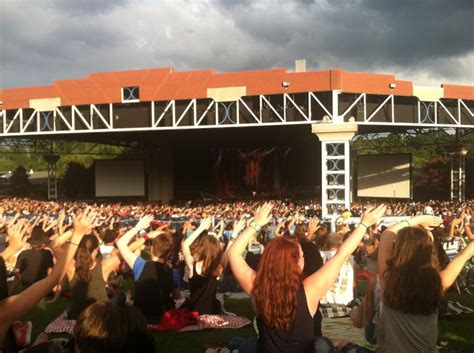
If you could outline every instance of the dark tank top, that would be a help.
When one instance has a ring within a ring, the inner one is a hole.
[[[189,310],[196,311],[200,314],[221,314],[222,312],[221,304],[216,297],[217,286],[218,282],[216,277],[211,275],[209,276],[205,276],[199,275],[196,271],[196,266],[194,263],[193,268],[193,276],[189,279],[190,293],[189,301],[186,306]]]
[[[174,307],[174,302],[171,296],[173,289],[173,285],[172,272],[168,266],[159,262],[153,261],[147,261],[145,265],[142,273],[139,278],[135,283],[135,297],[134,304],[141,310],[145,317],[147,317],[149,323],[159,323],[161,317],[165,311]]]
[[[267,326],[264,322],[262,316],[257,316],[257,324],[259,332],[259,336],[257,348],[257,353],[315,353],[314,342],[314,321],[308,309],[306,297],[303,286],[300,286],[297,293],[296,313],[295,318],[291,324],[288,331],[284,331]]]
[[[98,261],[91,271],[91,280],[89,283],[85,283],[78,280],[77,272],[75,273],[70,285],[72,297],[72,302],[68,310],[68,319],[76,319],[83,310],[92,303],[102,301],[108,301],[106,289],[106,283],[103,278],[102,264]]]

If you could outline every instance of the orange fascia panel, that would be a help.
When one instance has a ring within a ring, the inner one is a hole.
[[[62,105],[65,106],[77,105],[81,102],[87,99],[83,94],[83,93],[78,87],[76,82],[81,80],[64,80],[60,81],[55,81],[55,85],[60,93]]]
[[[411,82],[407,81],[397,81],[394,75],[373,74],[350,72],[342,71],[341,92],[376,94],[381,95],[386,95],[413,96],[413,86]],[[392,89],[388,86],[392,83],[396,83],[396,88]]]
[[[444,98],[447,99],[457,99],[474,100],[474,87],[472,86],[454,85],[446,84],[441,85],[444,89]]]
[[[175,99],[179,90],[189,76],[191,72],[175,72],[167,77],[167,78],[156,92],[153,100],[158,101]]]
[[[277,82],[281,83],[286,72],[286,69],[273,69],[269,70],[248,71],[216,74],[209,80],[207,88],[236,87],[240,87],[244,86],[247,87],[247,94],[251,95],[268,94],[272,94],[271,90],[275,87]]]
[[[149,70],[129,70],[131,71],[116,72],[98,73],[92,74],[88,77],[102,87],[111,87],[113,86],[119,88],[133,86],[139,86],[144,80],[148,74]]]
[[[59,97],[59,93],[54,86],[39,86],[35,87],[18,88],[8,89],[4,89],[2,97],[3,105],[0,107],[3,109],[8,109],[29,108],[29,100],[31,99],[52,98]]]
[[[182,84],[179,89],[176,93],[175,100],[197,99],[207,98],[207,86],[209,81],[214,73],[212,70],[208,70],[204,71],[196,71],[190,72],[186,80]]]

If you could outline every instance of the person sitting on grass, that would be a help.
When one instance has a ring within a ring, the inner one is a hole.
[[[347,239],[339,248],[334,256],[330,259],[317,271],[303,279],[303,270],[305,261],[303,252],[297,240],[286,237],[279,237],[267,244],[257,270],[253,271],[246,263],[242,255],[246,245],[251,237],[260,231],[262,227],[271,221],[272,204],[267,203],[258,209],[251,224],[234,242],[228,253],[230,265],[238,282],[245,292],[250,295],[257,314],[257,324],[259,335],[257,346],[258,352],[269,353],[287,352],[306,353],[316,352],[314,332],[314,317],[320,300],[334,283],[344,262],[358,246],[368,227],[378,222],[385,212],[385,206],[382,205],[373,210],[369,209],[362,217],[361,222]]]
[[[130,249],[128,245],[132,238],[142,230],[148,228],[154,217],[149,215],[140,219],[136,226],[129,231],[121,238],[117,242],[117,246],[124,260],[133,270],[135,285],[135,294],[134,303],[142,312],[150,324],[159,324],[161,317],[166,310],[174,308],[174,302],[172,297],[173,287],[173,279],[172,272],[166,261],[173,248],[173,241],[172,236],[169,232],[157,231],[148,232],[147,238],[153,239],[151,250],[151,261],[147,261]]]
[[[430,228],[439,226],[442,221],[439,217],[425,215],[411,218],[390,227],[383,232],[379,247],[378,268],[382,289],[382,299],[383,303],[381,331],[377,338],[379,343],[383,346],[385,353],[406,352],[437,352],[438,324],[438,311],[444,292],[448,290],[454,282],[461,271],[466,261],[472,258],[474,254],[474,242],[472,241],[442,270],[440,270],[437,251]]]
[[[10,292],[13,293],[20,282],[23,289],[46,277],[54,265],[53,255],[51,250],[47,248],[50,240],[40,226],[35,226],[28,241],[32,249],[23,250],[19,255],[16,262],[16,277],[11,286]]]
[[[196,311],[200,314],[223,314],[222,305],[216,297],[217,286],[219,278],[222,274],[224,266],[223,262],[224,252],[218,239],[212,235],[204,234],[211,226],[213,219],[211,216],[202,220],[200,225],[196,229],[182,244],[182,249],[188,273],[190,292],[190,298],[185,302],[184,307],[192,311]],[[197,239],[197,241],[192,252],[191,246]]]
[[[77,247],[83,236],[91,230],[95,221],[96,213],[90,209],[86,209],[83,213],[77,216],[73,224],[73,232],[70,241],[65,244],[63,251],[49,275],[43,279],[35,283],[19,294],[8,296],[6,280],[5,260],[24,246],[24,228],[26,225],[20,222],[12,226],[14,228],[9,234],[9,245],[0,255],[0,352],[5,353],[16,352],[17,349],[13,332],[11,328],[11,324],[35,307],[58,283],[65,274],[76,252]]]

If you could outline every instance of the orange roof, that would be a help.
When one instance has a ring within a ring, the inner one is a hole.
[[[121,87],[140,86],[140,101],[182,100],[207,98],[207,88],[246,86],[248,96],[264,94],[268,95],[275,94],[339,90],[343,92],[388,95],[413,96],[413,82],[396,80],[395,75],[349,72],[338,69],[322,71],[290,72],[282,68],[275,69],[221,73],[217,73],[212,70],[203,70],[176,72],[171,68],[156,68],[150,69],[116,72],[94,73],[85,78],[55,81],[52,85],[22,88],[7,88],[0,91],[0,99],[3,103],[1,109],[8,109],[29,108],[29,99],[48,98],[61,98],[61,106],[94,104],[121,103]],[[470,86],[443,85],[445,92],[445,98],[474,99],[474,87]],[[282,87],[282,82],[290,82],[289,88]],[[392,89],[388,86],[392,83],[396,83],[396,88]]]

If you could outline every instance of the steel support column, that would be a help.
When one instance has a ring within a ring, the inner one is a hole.
[[[47,154],[49,155],[44,155],[44,160],[47,162],[48,166],[48,200],[57,200],[58,195],[57,184],[57,179],[56,168],[57,162],[61,156],[52,154]]]
[[[451,162],[451,199],[452,201],[465,202],[465,156],[467,153],[466,149],[462,148],[461,150],[451,153],[450,152]]]
[[[337,214],[338,208],[350,209],[350,141],[357,131],[357,124],[349,123],[336,124],[330,123],[328,124],[316,124],[312,126],[312,132],[317,135],[322,144],[321,153],[321,173],[322,207],[323,219]]]

